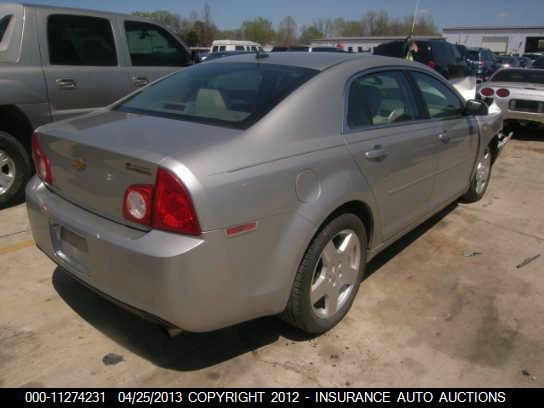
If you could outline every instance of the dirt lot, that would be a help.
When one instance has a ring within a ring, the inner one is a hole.
[[[157,327],[114,306],[75,282],[32,245],[24,205],[0,211],[0,386],[393,386],[544,386],[544,212],[541,207],[544,196],[544,138],[533,135],[522,140],[512,140],[495,166],[488,194],[481,202],[471,205],[453,205],[407,236],[375,260],[348,317],[330,333],[314,339],[305,338],[275,318],[266,318],[208,334],[186,334],[170,339]],[[123,358],[115,364],[106,364],[103,360],[111,352]],[[543,255],[518,268],[523,261],[539,254]]]

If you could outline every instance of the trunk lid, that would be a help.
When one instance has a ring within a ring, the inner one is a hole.
[[[214,139],[232,135],[235,131],[188,122],[112,111],[101,111],[82,117],[47,125],[37,130],[41,147],[50,159],[53,177],[53,183],[49,188],[62,197],[79,206],[106,218],[144,230],[148,227],[128,222],[123,215],[123,207],[124,195],[129,185],[137,184],[155,184],[157,170],[166,157],[180,163],[181,157],[204,147]]]

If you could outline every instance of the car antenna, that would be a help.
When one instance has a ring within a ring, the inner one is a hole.
[[[263,51],[264,50],[257,49],[256,54],[256,59],[263,59],[269,57],[269,54]]]

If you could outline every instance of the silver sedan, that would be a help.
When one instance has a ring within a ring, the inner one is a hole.
[[[492,164],[499,152],[502,123],[500,117],[487,115],[487,107],[482,101],[465,101],[440,75],[422,65],[398,59],[337,53],[263,53],[230,57],[185,69],[133,94],[110,107],[85,116],[42,126],[31,141],[37,174],[27,186],[27,203],[34,239],[41,250],[80,281],[106,296],[166,326],[201,333],[263,316],[279,314],[290,323],[310,333],[322,333],[337,324],[348,312],[364,276],[367,262],[390,244],[454,200],[479,201],[489,185]]]
[[[488,101],[494,101],[500,108],[502,112],[504,121],[515,122],[524,122],[540,124],[544,124],[544,70],[532,69],[521,69],[503,69],[498,71],[491,77],[489,81],[481,85],[479,92],[482,98]]]

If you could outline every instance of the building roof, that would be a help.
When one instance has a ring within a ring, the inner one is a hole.
[[[521,32],[528,31],[544,31],[544,26],[459,26],[457,27],[451,27],[443,28],[443,32],[449,32],[460,31],[462,32],[471,31],[523,31]]]

